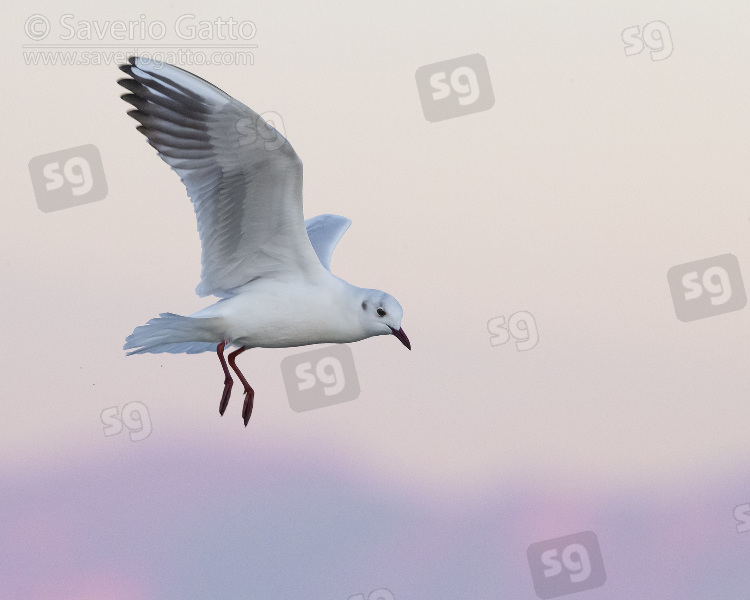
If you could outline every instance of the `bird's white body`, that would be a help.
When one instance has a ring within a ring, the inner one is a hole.
[[[226,340],[235,346],[277,348],[323,343],[347,343],[361,340],[372,335],[364,328],[358,313],[351,308],[359,306],[358,298],[366,295],[367,291],[356,287],[331,274],[321,266],[319,270],[304,277],[282,280],[261,278],[242,287],[236,295],[218,302],[192,315],[196,318],[211,318],[216,320],[217,330],[216,341]]]

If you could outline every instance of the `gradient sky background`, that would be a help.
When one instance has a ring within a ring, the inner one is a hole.
[[[675,1],[382,3],[272,4],[221,0],[213,3],[12,3],[3,20],[5,218],[0,221],[3,398],[0,449],[0,600],[259,598],[340,600],[386,587],[396,599],[535,599],[525,549],[534,542],[589,530],[597,532],[607,573],[606,585],[579,595],[590,600],[748,598],[750,533],[737,534],[734,507],[750,501],[749,308],[689,323],[677,321],[666,277],[671,266],[731,252],[750,273],[750,234],[749,7],[727,1],[700,5]],[[388,336],[352,344],[362,393],[356,401],[298,414],[288,405],[279,364],[296,350],[254,350],[239,360],[257,393],[249,428],[242,427],[238,388],[223,419],[217,413],[223,377],[215,355],[126,357],[121,345],[132,329],[160,312],[191,313],[209,303],[194,296],[201,262],[194,216],[179,179],[159,160],[127,116],[116,66],[28,66],[23,59],[24,22],[33,13],[79,20],[174,20],[181,14],[251,20],[257,25],[255,66],[184,66],[260,112],[277,111],[305,169],[305,215],[336,212],[354,220],[333,257],[333,272],[354,284],[388,290],[403,304],[412,353]],[[34,156],[92,143],[101,151],[109,192],[104,201],[44,214],[36,206],[27,164]],[[486,57],[496,101],[491,110],[436,123],[424,119],[413,74],[420,66],[475,53]],[[541,340],[530,352],[490,344],[487,320],[523,310],[534,314]],[[675,52],[663,62],[624,54],[623,29],[657,20],[669,25]],[[147,405],[154,432],[142,442],[103,434],[101,410],[134,401]]]

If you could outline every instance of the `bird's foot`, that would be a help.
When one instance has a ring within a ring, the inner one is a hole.
[[[251,387],[247,386],[245,389],[245,397],[242,414],[245,426],[247,426],[251,416],[253,408],[254,396],[254,391]]]
[[[226,378],[224,384],[224,388],[221,399],[220,404],[219,410],[222,417],[228,404],[230,397],[233,384],[233,380],[230,378]]]

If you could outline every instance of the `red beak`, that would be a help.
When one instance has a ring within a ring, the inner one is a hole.
[[[389,326],[391,330],[393,335],[404,345],[407,349],[411,350],[411,345],[409,340],[403,329],[396,330]]]

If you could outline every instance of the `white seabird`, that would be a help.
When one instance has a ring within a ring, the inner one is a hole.
[[[348,343],[383,334],[393,334],[410,350],[411,345],[401,326],[403,311],[396,299],[382,291],[357,287],[330,273],[331,253],[352,221],[337,215],[322,215],[304,221],[302,205],[302,163],[289,142],[255,112],[200,77],[168,64],[132,56],[120,69],[131,77],[117,81],[130,92],[121,97],[136,108],[127,113],[142,124],[138,127],[165,162],[180,176],[194,205],[202,249],[202,274],[196,293],[202,297],[213,295],[222,299],[189,317],[166,312],[138,327],[127,338],[124,347],[134,353],[195,353],[216,350],[225,375],[220,414],[226,410],[233,382],[223,353],[227,347],[238,347],[227,359],[245,388],[243,419],[246,426],[252,412],[254,391],[235,364],[236,356],[247,349],[291,347],[322,343]]]

